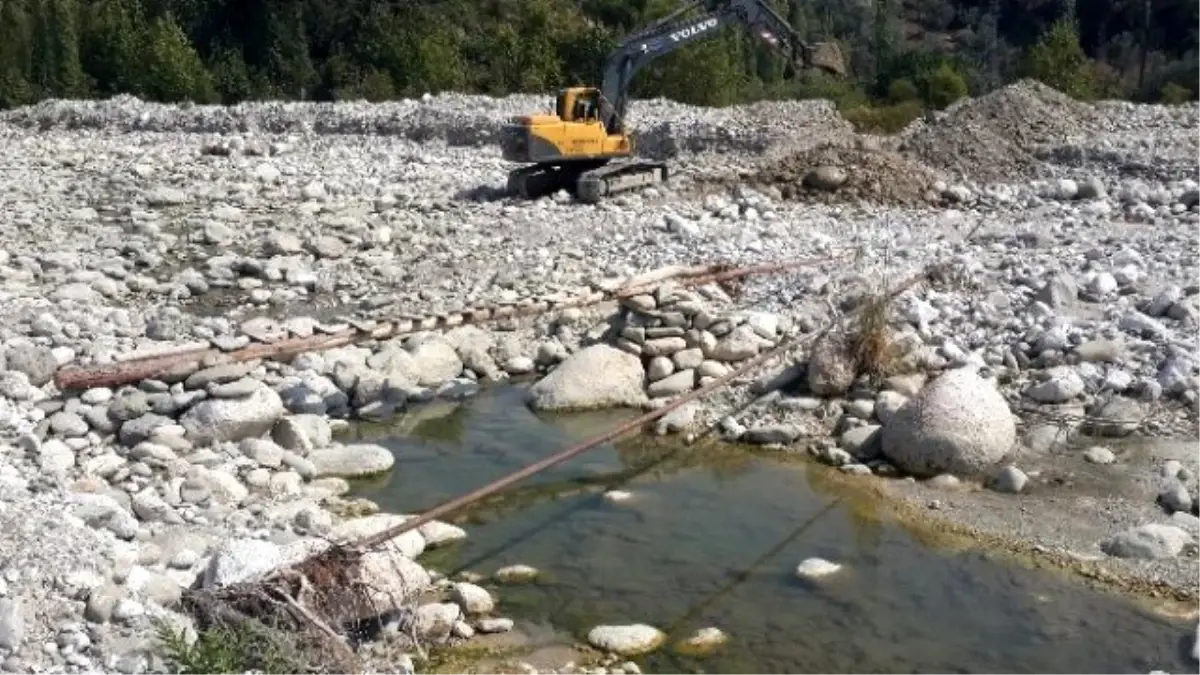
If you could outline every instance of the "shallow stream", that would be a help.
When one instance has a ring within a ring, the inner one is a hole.
[[[1061,575],[1019,567],[985,552],[948,549],[930,535],[888,519],[885,507],[850,491],[824,467],[724,447],[692,448],[637,437],[596,449],[548,471],[474,509],[464,521],[470,538],[427,558],[449,575],[465,569],[488,575],[506,564],[529,563],[544,572],[538,583],[495,589],[500,612],[528,626],[551,626],[581,638],[595,624],[642,622],[667,630],[675,641],[702,627],[716,626],[730,635],[729,643],[705,657],[682,656],[668,647],[638,661],[649,672],[1133,672],[1196,672],[1187,657],[1193,625],[1156,614],[1127,599],[1097,592]],[[388,512],[415,513],[506,474],[625,419],[628,411],[544,417],[528,412],[516,387],[503,387],[458,406],[441,403],[413,411],[393,425],[356,427],[353,435],[384,443],[397,454],[396,470],[384,478],[356,486],[356,494],[370,498]],[[839,573],[814,584],[795,575],[798,563],[813,556],[845,565]],[[601,493],[614,487],[633,493],[628,502],[610,503]]]

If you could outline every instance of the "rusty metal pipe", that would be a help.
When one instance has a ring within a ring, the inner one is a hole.
[[[416,517],[357,542],[359,547],[372,547],[452,513],[477,501],[501,491],[519,482],[660,418],[684,404],[708,394],[791,348],[826,335],[843,321],[861,311],[861,307],[830,321],[820,332],[786,338],[773,348],[751,359],[729,373],[676,399],[669,404],[628,421],[614,428],[576,444],[472,491],[443,503]],[[887,293],[883,298],[890,300],[929,278],[935,267],[930,267],[913,276]]]
[[[385,339],[419,331],[418,321],[383,323],[370,330],[348,329],[334,333],[255,344],[229,352],[190,344],[174,349],[158,350],[152,355],[127,357],[114,363],[89,367],[65,366],[55,374],[55,384],[62,392],[97,387],[114,387],[164,375],[183,377],[208,365],[243,362],[261,359],[280,359],[307,352],[317,352],[363,341]],[[818,259],[769,263],[742,268],[722,269],[720,265],[707,265],[673,271],[661,278],[655,277],[630,280],[630,284],[611,292],[554,304],[542,303],[529,307],[516,307],[504,312],[477,309],[456,315],[455,325],[477,324],[500,318],[515,318],[536,315],[549,311],[584,306],[613,299],[622,299],[645,293],[670,279],[683,286],[718,283],[740,278],[778,273],[834,261],[836,257]],[[437,320],[438,328],[449,328],[445,320]]]
[[[454,512],[477,501],[501,491],[512,485],[581,454],[628,432],[636,430],[689,402],[714,391],[792,346],[791,341],[785,340],[775,347],[746,362],[742,366],[711,382],[678,398],[665,406],[644,414],[536,462],[506,476],[461,496],[445,502],[414,518],[362,541],[359,545],[368,547],[380,544],[413,529]]]

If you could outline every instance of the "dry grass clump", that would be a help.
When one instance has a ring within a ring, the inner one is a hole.
[[[850,331],[848,342],[851,357],[858,373],[868,375],[873,381],[878,382],[899,372],[903,350],[900,344],[894,340],[894,333],[890,323],[892,317],[891,298],[881,292],[868,295],[861,303],[854,325]]]

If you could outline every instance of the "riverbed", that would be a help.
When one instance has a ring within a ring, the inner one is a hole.
[[[1064,575],[1025,568],[987,551],[951,546],[910,524],[890,519],[887,505],[853,489],[834,470],[791,457],[715,445],[688,446],[642,436],[597,448],[480,505],[460,519],[470,538],[429,558],[435,568],[452,575],[465,571],[488,575],[503,566],[522,562],[543,571],[537,583],[494,588],[500,612],[527,626],[549,626],[580,638],[594,625],[643,622],[665,629],[674,641],[712,625],[730,635],[728,643],[706,656],[684,656],[669,645],[638,662],[651,672],[1195,672],[1187,657],[1194,625],[1160,614],[1129,598],[1095,591]],[[389,512],[415,513],[497,478],[614,424],[631,414],[619,411],[555,416],[534,415],[522,405],[520,388],[503,386],[462,404],[441,403],[413,410],[393,425],[357,426],[352,434],[384,443],[396,453],[396,468],[385,477],[357,485],[355,491]],[[796,565],[815,556],[844,566],[839,572],[814,582],[797,578]],[[626,490],[630,498],[613,502],[604,492]]]

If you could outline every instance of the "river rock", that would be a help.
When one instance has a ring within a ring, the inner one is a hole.
[[[449,636],[455,624],[461,616],[461,611],[458,605],[453,603],[430,603],[419,606],[415,613],[413,628],[418,635],[427,639],[437,640],[444,639]]]
[[[1040,403],[1054,404],[1067,402],[1083,394],[1086,388],[1084,382],[1075,368],[1068,366],[1058,366],[1046,371],[1046,379],[1041,382],[1030,387],[1025,392],[1028,397]]]
[[[1192,535],[1177,526],[1155,523],[1151,523],[1127,530],[1101,543],[1101,548],[1107,555],[1123,558],[1156,559],[1171,558],[1177,556],[1187,544],[1193,542]]]
[[[840,447],[858,459],[869,459],[877,456],[879,452],[882,426],[877,425],[865,425],[849,429],[842,434],[838,442]]]
[[[597,649],[627,657],[648,653],[658,648],[664,641],[666,636],[660,629],[644,624],[598,626],[590,630],[587,636],[587,642]]]
[[[500,568],[493,577],[498,581],[504,583],[522,583],[530,581],[536,578],[539,574],[539,570],[531,566],[522,564],[515,564]]]
[[[467,538],[467,532],[461,527],[440,521],[434,520],[421,525],[417,530],[425,541],[427,547],[432,548]]]
[[[202,575],[202,586],[208,588],[218,588],[248,580],[272,570],[279,566],[283,559],[282,552],[279,546],[272,542],[255,539],[232,539],[226,541],[215,551]]]
[[[582,349],[569,357],[548,375],[533,385],[529,391],[530,403],[533,409],[551,411],[581,410],[623,406],[638,407],[645,403],[645,372],[638,357],[608,345],[597,344]]]
[[[7,369],[25,374],[33,387],[41,387],[51,381],[58,367],[58,362],[52,350],[48,347],[31,345],[18,345],[8,349],[6,355]]]
[[[698,630],[687,638],[679,643],[677,649],[683,653],[693,655],[703,655],[713,651],[728,641],[728,635],[716,627],[707,627]]]
[[[1140,402],[1120,396],[1115,396],[1110,399],[1096,406],[1081,427],[1082,432],[1095,436],[1110,437],[1122,437],[1127,436],[1137,430],[1148,414]]]
[[[416,364],[416,384],[427,387],[433,387],[458,377],[463,368],[463,363],[452,345],[439,335],[434,335],[411,341],[407,348]]]
[[[487,617],[479,620],[476,625],[477,630],[481,633],[488,634],[505,633],[511,631],[515,625],[512,619],[500,617]]]
[[[367,596],[365,603],[359,603],[355,608],[358,620],[370,619],[380,615],[404,609],[417,597],[427,591],[432,582],[430,575],[420,564],[398,553],[391,546],[367,550],[359,560],[359,581]],[[456,611],[459,606],[450,604]],[[459,619],[457,612],[454,621]]]
[[[394,466],[395,458],[391,451],[382,446],[369,443],[359,443],[329,447],[311,452],[307,458],[314,466],[314,478],[335,477],[351,478],[370,476],[388,471]]]
[[[796,570],[797,576],[803,579],[812,580],[826,577],[836,573],[842,569],[842,565],[820,558],[808,558],[800,563]]]
[[[916,476],[931,476],[945,472],[961,476],[984,472],[1002,460],[1014,445],[1016,438],[1015,421],[1006,401],[992,382],[984,379],[969,367],[948,371],[931,381],[895,413],[890,423],[883,428],[881,449],[884,455],[901,470]]]
[[[462,608],[465,614],[485,614],[490,612],[495,608],[495,603],[488,591],[477,585],[466,582],[456,582],[452,588],[452,594],[454,599]]]
[[[306,453],[314,449],[327,447],[332,441],[332,432],[328,421],[323,415],[305,414],[298,414],[285,417],[279,420],[272,430],[272,439],[282,447],[289,450]]]
[[[1166,488],[1158,494],[1157,502],[1166,509],[1169,513],[1180,512],[1190,512],[1193,504],[1193,500],[1186,487],[1182,484],[1177,483]]]
[[[1115,462],[1115,456],[1113,452],[1107,448],[1100,446],[1094,446],[1087,449],[1083,454],[1085,460],[1091,463],[1105,465]]]
[[[331,533],[331,539],[344,543],[350,543],[375,535],[398,526],[409,520],[411,516],[378,513],[345,521],[337,525]],[[404,557],[415,559],[424,552],[426,545],[424,537],[416,530],[409,530],[387,540],[388,546]]]
[[[991,488],[999,492],[1012,494],[1016,494],[1023,491],[1029,480],[1026,474],[1018,468],[1014,466],[1006,466],[994,475],[989,483]]]
[[[21,601],[15,598],[0,598],[0,649],[15,650],[21,646],[25,639],[26,629],[24,611]]]
[[[850,336],[845,333],[831,333],[819,338],[813,347],[807,370],[807,383],[810,391],[819,396],[839,396],[848,391],[856,376],[856,364],[850,349]]]
[[[196,404],[181,417],[180,423],[186,431],[188,439],[197,447],[224,441],[234,441],[266,434],[286,412],[281,398],[275,391],[265,386],[260,386],[247,397],[238,399],[207,399]]]

